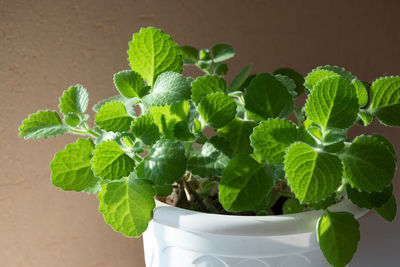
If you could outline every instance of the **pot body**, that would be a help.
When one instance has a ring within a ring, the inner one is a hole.
[[[322,211],[313,211],[290,215],[268,216],[233,216],[209,214],[191,211],[169,206],[158,201],[153,217],[143,237],[146,267],[189,267],[193,266],[204,267],[316,267],[329,266],[319,248],[316,237],[315,226]],[[345,200],[329,209],[333,211],[350,211],[358,218],[368,212],[355,206],[349,201]]]

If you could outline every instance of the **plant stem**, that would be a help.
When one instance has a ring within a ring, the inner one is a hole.
[[[192,197],[193,195],[194,200],[198,203],[199,206],[202,211],[208,211],[207,207],[204,204],[202,200],[195,190],[192,188],[190,186],[184,178],[183,180],[183,184],[186,192],[187,189],[187,193],[189,193]],[[187,196],[188,201],[191,201],[190,196]]]
[[[88,133],[96,138],[100,137],[99,136],[98,134],[93,131],[88,127],[87,123],[86,122],[83,126],[83,127],[87,132]]]

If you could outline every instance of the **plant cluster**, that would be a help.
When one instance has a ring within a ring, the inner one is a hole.
[[[371,83],[361,81],[344,69],[333,66],[317,67],[304,77],[292,69],[282,68],[273,72],[250,75],[251,65],[246,67],[228,84],[223,77],[229,70],[225,62],[236,54],[230,45],[216,44],[210,50],[178,45],[161,30],[150,27],[135,33],[129,45],[128,58],[131,69],[114,74],[114,83],[120,94],[104,100],[94,106],[95,116],[93,129],[88,126],[88,92],[82,85],[72,86],[62,93],[59,106],[63,119],[53,110],[43,110],[31,115],[23,121],[19,129],[19,135],[27,139],[47,138],[67,133],[90,136],[67,145],[50,163],[52,184],[62,189],[96,194],[100,202],[99,210],[113,229],[127,236],[139,236],[145,231],[155,206],[155,197],[175,196],[175,205],[204,212],[255,215],[289,214],[310,210],[323,210],[317,226],[318,241],[327,260],[334,266],[344,266],[351,260],[360,237],[359,224],[351,213],[329,211],[329,207],[346,196],[359,207],[376,210],[386,220],[392,221],[397,212],[392,183],[396,167],[396,156],[392,144],[382,135],[362,135],[350,141],[346,135],[347,129],[355,124],[368,125],[376,117],[383,125],[400,126],[400,77],[382,77]],[[182,76],[183,65],[195,65],[206,74],[195,78]],[[296,107],[293,99],[304,93],[308,96],[304,107]],[[214,133],[211,137],[204,134],[206,128],[213,129]],[[297,120],[288,120],[292,113]]]

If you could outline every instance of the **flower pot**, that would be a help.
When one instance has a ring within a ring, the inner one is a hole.
[[[315,230],[317,221],[322,211],[312,211],[289,215],[267,216],[233,216],[202,213],[178,208],[157,201],[157,206],[153,218],[143,236],[146,267],[188,267],[192,266],[211,267],[289,267],[293,266],[300,267],[310,267],[331,266],[326,261],[318,245]],[[347,199],[329,208],[333,211],[347,211],[353,213],[357,219],[365,214],[368,210],[358,208]]]

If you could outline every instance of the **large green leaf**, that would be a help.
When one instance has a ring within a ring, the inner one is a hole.
[[[191,97],[194,103],[198,103],[206,96],[213,93],[218,92],[226,92],[226,81],[221,77],[220,77],[213,75],[207,75],[197,78],[192,84],[192,93]]]
[[[114,83],[116,87],[123,96],[127,98],[140,97],[140,90],[146,85],[143,79],[137,72],[130,70],[125,70],[127,71],[122,71],[115,74],[114,75]]]
[[[340,159],[336,156],[331,154],[315,150],[306,144],[298,142],[291,145],[288,150],[285,157],[285,170],[288,183],[298,199],[303,203],[317,202],[331,195],[340,186],[342,174],[342,167]]]
[[[334,76],[323,79],[315,85],[312,92],[307,101],[306,108],[307,118],[320,125],[323,130],[329,127],[336,128],[346,128],[353,124],[357,116],[359,110],[358,101],[355,89],[348,81],[338,76]]]
[[[382,137],[361,135],[355,139],[346,152],[341,156],[343,161],[344,171],[344,176],[349,183],[354,187],[362,191],[373,192],[382,191],[386,186],[390,185],[394,176],[396,165],[396,161],[390,148],[386,143],[381,140]]]
[[[231,58],[235,55],[235,51],[234,50],[230,45],[226,44],[217,44],[212,47],[213,61],[216,63],[221,62],[227,60]]]
[[[260,164],[248,155],[240,154],[231,160],[223,172],[221,180],[219,184],[219,199],[225,210],[233,212],[237,212],[249,210],[255,210],[274,188],[275,180],[273,170],[266,165]]]
[[[236,112],[236,108],[237,106],[234,100],[229,96],[222,92],[218,92],[206,96],[200,103],[198,107],[198,110],[202,118],[207,125],[213,128],[220,128],[224,126],[234,119]]]
[[[292,97],[284,85],[273,76],[267,73],[261,73],[251,80],[250,84],[247,88],[245,96],[245,107],[249,112],[252,118],[259,121],[269,119],[267,118],[285,117],[293,111],[293,101]]]
[[[128,176],[134,169],[135,161],[127,155],[120,147],[116,142],[111,140],[109,141],[104,141],[96,146],[96,148],[94,151],[92,161],[92,167],[94,174],[104,179],[108,179],[113,180]]]
[[[153,147],[149,153],[139,164],[136,169],[137,175],[140,178],[151,180],[155,185],[171,184],[175,181],[182,178],[186,170],[186,163],[185,150],[183,146],[180,142],[176,142],[166,139],[160,139]]]
[[[146,114],[139,117],[133,122],[131,127],[132,131],[137,138],[141,139],[144,143],[148,145],[152,145],[159,139],[160,135],[158,126],[154,123],[153,117],[150,114]]]
[[[245,82],[249,75],[252,68],[252,65],[250,64],[242,69],[233,79],[229,86],[230,87],[230,91],[238,91]]]
[[[162,30],[150,27],[146,28],[142,28],[139,33],[134,34],[132,40],[129,44],[128,56],[129,62],[132,69],[138,73],[152,86],[158,75],[166,71],[181,72],[183,68],[182,54],[178,46],[169,35],[165,34]]]
[[[253,128],[257,126],[257,123],[250,121],[244,121],[236,118],[228,124],[222,128],[218,129],[218,135],[222,136],[228,141],[231,148],[233,152],[233,155],[242,154],[249,154],[253,153],[253,149],[250,144],[250,136],[253,131]]]
[[[294,70],[289,68],[279,68],[273,72],[274,75],[281,74],[279,75],[284,75],[290,78],[295,82],[296,86],[295,90],[297,93],[298,96],[304,92],[304,83],[305,81],[303,76]]]
[[[395,219],[397,212],[397,204],[394,195],[392,195],[390,199],[380,207],[376,208],[375,209],[380,216],[386,220],[390,222],[391,222]]]
[[[285,152],[288,147],[297,140],[298,135],[296,126],[293,122],[283,119],[270,119],[259,124],[254,130],[250,138],[251,140],[251,144],[254,148],[254,152],[269,162],[277,164],[283,163]]]
[[[55,136],[63,134],[69,131],[69,126],[63,125],[61,120],[59,116],[56,111],[48,110],[44,111],[39,111],[36,113],[32,114],[26,119],[22,122],[19,128],[19,136],[23,137],[26,139],[34,138],[32,139],[44,138],[46,139],[51,136]]]
[[[352,188],[348,183],[346,186],[347,195],[348,197],[353,203],[362,208],[366,208],[370,209],[380,207],[384,204],[389,200],[393,193],[393,187],[394,186],[390,185],[386,187],[381,191],[379,192],[374,192],[370,193],[361,191],[355,188]]]
[[[393,76],[391,77],[386,77],[378,79],[372,84],[371,89],[371,102],[369,110],[376,115],[380,122],[386,125],[395,126],[400,126],[400,76]]]
[[[359,223],[358,222],[351,213],[345,212],[330,212],[327,209],[317,222],[317,238],[321,249],[325,257],[329,263],[336,267],[345,267],[351,260],[357,249],[358,243],[360,239]]]
[[[182,74],[174,72],[164,72],[158,76],[151,93],[143,97],[143,102],[148,105],[153,106],[163,106],[172,104],[186,100],[190,98],[191,92],[191,84]]]
[[[59,100],[60,102],[59,107],[61,112],[66,115],[70,113],[74,113],[78,115],[82,115],[86,110],[88,105],[88,100],[89,102],[87,90],[81,85],[77,84],[79,85],[72,86],[67,89],[69,90],[65,90]]]
[[[95,119],[95,123],[101,128],[107,131],[119,132],[128,131],[130,128],[131,123],[133,119],[127,112],[125,105],[123,103],[115,101],[111,101],[103,105],[100,109],[96,115]]]
[[[138,237],[147,229],[147,225],[152,218],[152,213],[155,206],[154,195],[155,197],[155,192],[149,182],[141,179],[127,179],[125,180],[104,184],[101,191],[97,197],[100,201],[99,210],[104,216],[105,221],[115,230],[129,237]]]
[[[95,147],[91,139],[78,139],[75,143],[69,144],[62,150],[56,154],[50,164],[51,172],[52,170],[51,178],[52,184],[64,190],[68,191],[73,190],[78,192],[83,191],[96,185],[99,179],[95,177],[91,169],[91,158]]]
[[[188,160],[188,168],[192,173],[201,177],[208,178],[217,176],[221,176],[223,171],[226,167],[230,159],[232,152],[228,144],[222,137],[214,136],[203,145],[201,153],[193,156]]]

